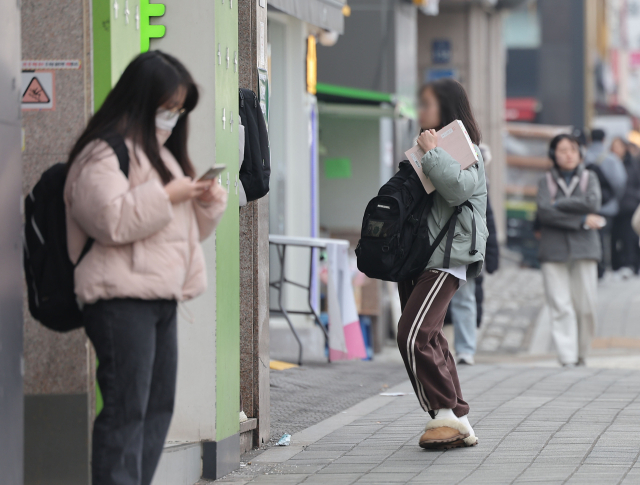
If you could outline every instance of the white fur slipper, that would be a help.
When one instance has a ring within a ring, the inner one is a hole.
[[[463,440],[464,442],[465,447],[470,447],[474,446],[478,444],[478,439],[476,436],[472,435]]]
[[[419,446],[425,449],[436,449],[440,450],[468,446],[473,446],[466,444],[465,440],[471,437],[469,430],[466,425],[461,422],[457,419],[444,418],[440,419],[435,418],[429,421],[422,436],[419,441]]]
[[[474,431],[468,419],[468,415],[465,415],[459,418],[458,418],[463,425],[469,430],[469,437],[464,439],[464,446],[469,447],[474,446],[478,444],[478,439],[475,435]]]
[[[436,419],[432,419],[426,424],[425,431],[432,429],[443,427],[448,427],[457,430],[460,434],[464,434],[469,435],[469,430],[466,425],[459,420],[460,419],[441,418],[440,419],[436,417]]]

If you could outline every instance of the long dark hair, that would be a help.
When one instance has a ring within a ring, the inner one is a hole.
[[[164,184],[170,182],[173,176],[160,157],[160,148],[157,140],[155,119],[158,108],[168,101],[181,86],[187,93],[183,107],[185,111],[177,123],[165,145],[172,153],[187,176],[195,177],[195,171],[189,157],[187,148],[188,126],[188,115],[197,105],[199,94],[193,79],[183,64],[174,57],[157,50],[140,54],[127,67],[117,83],[93,117],[71,151],[68,160],[68,168],[88,144],[105,133],[116,131],[125,137],[133,138],[134,145],[141,147],[151,164],[158,172]]]
[[[431,89],[438,100],[440,111],[440,115],[441,125],[435,129],[439,130],[450,123],[456,120],[462,121],[473,143],[479,146],[481,139],[481,132],[475,119],[473,113],[467,94],[463,86],[458,81],[448,78],[443,78],[423,85],[420,91],[420,97],[427,89]]]

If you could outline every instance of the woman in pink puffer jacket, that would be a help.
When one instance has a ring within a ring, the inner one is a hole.
[[[133,60],[77,142],[69,157],[65,194],[69,256],[77,262],[88,238],[96,241],[75,269],[75,291],[83,307],[86,333],[94,345],[99,362],[97,376],[105,406],[93,425],[92,484],[150,484],[159,459],[173,411],[177,360],[177,302],[192,298],[203,292],[206,286],[206,268],[200,241],[211,235],[226,209],[227,193],[216,181],[198,182],[187,151],[187,120],[198,101],[198,90],[189,73],[177,59],[156,50],[141,55]],[[122,172],[115,152],[102,138],[114,133],[120,134],[125,142],[130,158],[128,177]]]

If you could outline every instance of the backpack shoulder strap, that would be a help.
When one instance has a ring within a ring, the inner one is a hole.
[[[472,212],[472,235],[471,248],[469,252],[470,255],[474,255],[478,252],[476,248],[477,233],[474,208],[470,201],[467,200],[463,205],[469,208]]]
[[[581,190],[583,194],[586,194],[588,188],[589,178],[589,172],[586,168],[582,173],[580,179],[579,185]]]
[[[442,231],[442,236],[447,231],[447,239],[445,247],[444,261],[443,268],[450,268],[450,259],[458,216],[462,211],[464,205],[472,211],[472,233],[471,248],[469,252],[470,255],[474,255],[478,252],[476,248],[477,232],[474,208],[470,201],[465,201],[462,205],[455,207],[454,212]],[[440,243],[441,239],[436,243]]]
[[[128,179],[130,161],[129,152],[122,135],[116,132],[112,132],[101,135],[100,138],[109,144],[114,151],[119,161],[121,171],[122,171]]]
[[[86,241],[81,253],[79,257],[74,266],[75,267],[77,267],[92,247],[95,241],[95,239],[89,237]]]
[[[558,186],[553,177],[553,176],[549,170],[545,175],[546,175],[546,180],[548,189],[550,194],[550,198],[552,202],[555,201],[558,189]]]

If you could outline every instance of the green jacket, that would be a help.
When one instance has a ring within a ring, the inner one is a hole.
[[[430,240],[434,240],[453,213],[456,207],[468,200],[474,208],[473,212],[468,206],[463,206],[462,211],[458,216],[451,254],[450,268],[468,265],[467,278],[477,277],[481,273],[485,256],[488,233],[486,222],[487,192],[484,163],[479,149],[474,145],[479,157],[479,162],[465,170],[443,149],[435,148],[424,155],[421,162],[423,171],[430,179],[436,189],[433,207],[428,218]],[[426,269],[443,267],[446,241],[446,236],[430,259]],[[472,217],[475,216],[476,230],[476,248],[478,252],[474,255],[470,254],[472,237]]]

